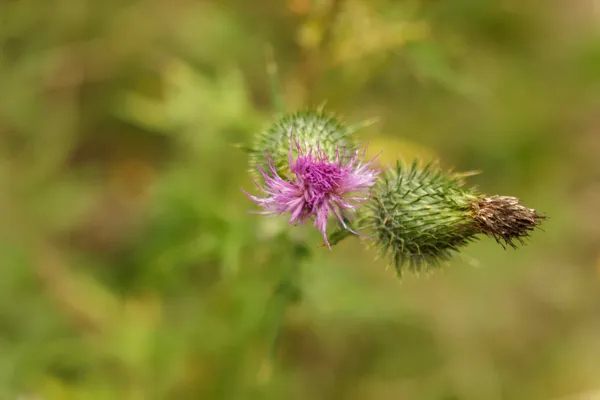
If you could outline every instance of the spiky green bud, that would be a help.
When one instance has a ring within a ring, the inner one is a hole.
[[[355,127],[347,126],[333,115],[322,110],[306,110],[290,114],[286,114],[282,116],[265,130],[257,135],[250,155],[250,168],[252,173],[256,174],[258,165],[267,171],[268,167],[266,154],[270,157],[278,173],[284,176],[289,175],[288,164],[288,155],[292,147],[296,156],[297,146],[291,146],[290,135],[304,149],[319,148],[331,159],[336,159],[336,152],[345,150],[349,156],[356,149],[352,134],[356,131]]]
[[[515,240],[520,241],[544,219],[533,210],[523,207],[514,197],[487,197],[465,187],[462,179],[454,175],[445,172],[431,165],[420,167],[416,162],[411,165],[398,163],[396,168],[388,169],[373,190],[371,200],[361,209],[361,217],[357,222],[359,229],[372,237],[383,253],[387,254],[394,264],[399,275],[401,275],[403,266],[408,264],[410,270],[417,271],[426,265],[436,265],[440,261],[448,258],[461,247],[476,239],[478,234],[486,234],[513,246]]]

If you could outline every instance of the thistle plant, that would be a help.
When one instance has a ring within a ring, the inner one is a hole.
[[[365,162],[365,151],[359,147],[353,135],[364,123],[348,127],[337,117],[321,109],[301,111],[289,114],[282,113],[282,105],[275,77],[276,66],[272,63],[269,68],[273,101],[280,115],[271,126],[256,135],[252,147],[246,147],[250,154],[250,168],[254,183],[262,194],[244,193],[259,207],[258,214],[286,215],[293,226],[311,221],[323,237],[325,245],[330,248],[351,235],[359,235],[364,243],[379,248],[381,253],[387,256],[400,277],[406,267],[415,272],[449,258],[462,248],[482,235],[490,236],[503,246],[517,247],[545,217],[520,204],[517,198],[505,196],[486,196],[466,186],[462,176],[444,171],[432,164],[422,165],[417,161],[409,165],[398,162],[395,168],[389,168],[383,171],[375,165],[375,158]],[[284,317],[286,306],[299,298],[302,289],[297,286],[300,264],[312,253],[304,243],[296,243],[289,237],[294,249],[301,249],[274,290],[265,315],[270,315],[270,310],[275,310],[275,317],[265,319],[274,324],[271,342],[271,359],[273,358]],[[330,218],[338,221],[337,230],[328,234],[327,229]]]
[[[521,205],[517,198],[506,196],[488,196],[466,186],[462,176],[444,171],[432,164],[422,166],[417,160],[411,165],[398,162],[396,166],[381,173],[372,160],[364,162],[364,152],[357,148],[352,135],[356,129],[349,128],[336,117],[321,110],[306,110],[281,117],[271,127],[257,135],[254,147],[251,151],[250,164],[256,178],[255,183],[263,195],[245,194],[263,209],[257,213],[279,215],[288,214],[290,224],[296,225],[312,220],[329,248],[352,234],[361,236],[367,244],[377,246],[382,254],[387,256],[400,277],[405,266],[415,272],[448,259],[462,247],[484,235],[494,238],[499,244],[516,248],[546,218],[534,210]],[[332,215],[339,221],[339,230],[327,235],[328,220]]]

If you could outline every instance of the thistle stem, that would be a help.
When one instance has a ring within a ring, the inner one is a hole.
[[[301,297],[301,290],[298,285],[301,263],[305,259],[310,255],[308,248],[303,244],[296,242],[292,244],[292,258],[289,266],[282,275],[278,284],[274,289],[266,308],[265,319],[265,323],[267,331],[268,355],[265,363],[269,374],[270,375],[271,367],[274,363],[278,350],[287,310],[289,306],[299,301]],[[267,379],[271,376],[262,377]]]

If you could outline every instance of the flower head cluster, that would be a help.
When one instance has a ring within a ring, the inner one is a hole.
[[[466,185],[461,174],[454,174],[441,169],[434,163],[424,165],[417,160],[410,165],[398,161],[395,167],[381,171],[373,166],[375,158],[365,162],[365,152],[359,150],[352,135],[362,124],[348,126],[333,115],[321,110],[306,110],[282,116],[265,130],[256,135],[254,145],[249,148],[251,169],[262,195],[245,194],[262,208],[259,214],[289,215],[289,224],[300,224],[311,220],[323,236],[325,243],[329,248],[353,233],[365,235],[370,239],[369,243],[379,247],[382,253],[388,255],[400,276],[407,264],[410,270],[417,271],[445,260],[482,235],[491,236],[503,245],[507,244],[514,247],[536,229],[545,217],[537,212],[522,205],[517,198],[506,196],[487,196]],[[327,223],[332,216],[339,221],[341,229],[327,237]]]
[[[364,163],[364,151],[361,155],[357,150],[348,155],[346,149],[336,148],[335,158],[331,159],[323,149],[303,146],[290,135],[290,148],[288,154],[289,179],[282,177],[277,171],[269,154],[266,154],[268,165],[268,172],[260,166],[257,167],[264,178],[264,186],[256,184],[263,193],[263,197],[246,194],[263,209],[262,214],[290,214],[290,224],[298,224],[314,218],[314,224],[322,234],[327,245],[329,247],[326,231],[329,216],[334,215],[344,227],[354,233],[347,225],[347,212],[355,210],[358,202],[369,199],[369,188],[375,184],[378,171],[372,167],[374,159]]]

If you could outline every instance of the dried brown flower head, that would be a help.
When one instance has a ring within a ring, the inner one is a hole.
[[[472,211],[478,230],[482,233],[495,238],[502,246],[509,245],[516,249],[516,241],[524,245],[523,239],[541,223],[546,217],[537,213],[534,209],[527,208],[520,204],[518,198],[507,196],[493,196],[491,197],[485,197],[472,203]]]

